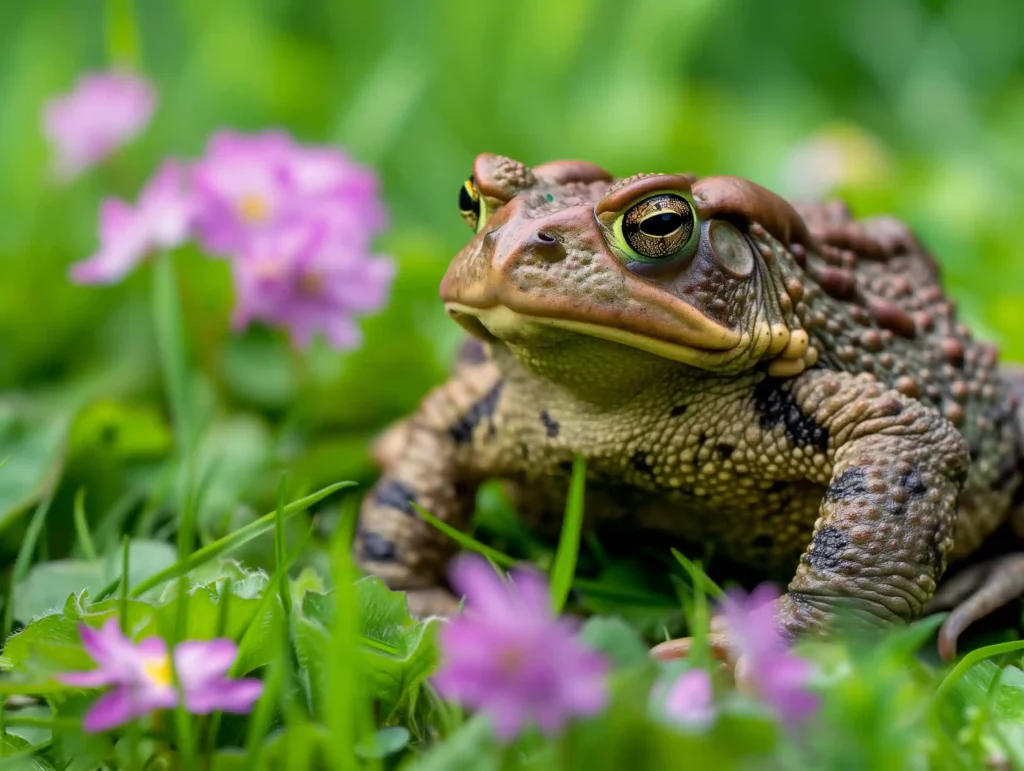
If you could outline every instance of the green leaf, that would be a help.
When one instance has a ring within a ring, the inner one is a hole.
[[[50,409],[19,398],[0,399],[0,459],[6,462],[0,470],[0,531],[6,528],[15,517],[39,501],[59,477],[65,456],[65,441],[73,413],[72,409]]]
[[[411,736],[409,730],[403,726],[393,726],[376,731],[369,740],[365,740],[356,745],[356,754],[360,757],[366,759],[387,757],[400,751],[408,745]]]
[[[62,608],[70,595],[83,591],[95,592],[109,581],[101,561],[60,560],[35,564],[23,581],[19,583],[17,591],[13,593],[14,618],[25,623],[35,617]]]
[[[380,713],[385,719],[399,709],[413,707],[421,685],[438,664],[435,641],[438,619],[414,620],[409,613],[404,594],[391,591],[378,577],[366,577],[354,583],[364,649],[363,670],[370,683],[371,697],[380,703]],[[329,594],[307,593],[303,603],[303,616],[296,621],[295,632],[299,660],[310,667],[310,684],[313,691],[315,704],[323,704],[324,694],[318,691],[323,685],[320,660],[325,656],[328,632],[334,625],[333,592]]]
[[[409,767],[410,771],[496,771],[499,767],[499,753],[490,723],[483,714],[476,714],[443,742],[421,757]]]
[[[21,737],[8,733],[0,735],[0,771],[53,771],[53,766],[44,759],[35,754],[41,747],[34,747]]]
[[[620,618],[592,617],[584,625],[580,633],[580,639],[591,648],[604,654],[616,669],[639,665],[650,661],[648,648],[635,629]]]
[[[114,752],[114,743],[109,734],[88,734],[81,731],[80,722],[86,711],[95,703],[95,696],[91,694],[75,694],[62,703],[56,713],[55,727],[53,733],[54,755],[60,767],[66,771],[92,771],[101,767],[103,763]]]
[[[87,405],[76,417],[70,431],[68,446],[70,455],[95,451],[108,452],[121,459],[151,458],[164,456],[171,448],[173,440],[171,432],[161,413],[153,407],[142,407],[106,400]]]

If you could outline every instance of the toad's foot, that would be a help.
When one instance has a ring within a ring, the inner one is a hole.
[[[685,637],[665,641],[653,647],[650,652],[655,659],[664,662],[680,659],[688,658],[697,645],[693,637]],[[713,658],[720,661],[729,661],[729,653],[728,636],[724,633],[712,632],[707,635],[706,644]]]
[[[438,586],[406,590],[406,597],[410,614],[418,618],[423,618],[431,616],[449,617],[455,615],[459,611],[460,601],[448,589]]]
[[[958,636],[970,625],[1005,604],[1024,595],[1024,553],[1013,553],[971,566],[960,572],[942,585],[927,606],[926,611],[931,612],[952,608],[952,612],[942,625],[938,638],[938,649],[941,657],[946,660],[955,659]]]

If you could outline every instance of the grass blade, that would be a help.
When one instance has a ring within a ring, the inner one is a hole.
[[[8,637],[13,626],[14,616],[14,605],[13,600],[14,594],[25,577],[31,565],[31,559],[50,508],[53,491],[39,503],[33,515],[19,549],[13,570],[11,581],[12,590],[8,598],[4,609],[3,630],[3,640]]]
[[[419,514],[430,524],[453,540],[463,549],[480,554],[499,566],[508,567],[513,566],[519,561],[478,541],[467,534],[460,531],[439,519],[414,502],[410,502]]]
[[[564,608],[574,577],[578,554],[584,514],[584,500],[586,476],[586,464],[582,456],[577,454],[574,458],[572,472],[561,533],[551,573],[551,601],[555,613],[560,613]]]
[[[988,646],[971,651],[962,658],[943,680],[936,689],[933,701],[933,708],[940,702],[942,698],[969,669],[982,660],[1024,649],[1024,640],[1018,640]]]
[[[97,553],[89,528],[84,506],[85,488],[80,488],[76,495],[74,503],[74,522],[78,541],[84,555],[87,560],[92,561],[97,559]]]
[[[144,580],[134,587],[130,593],[132,597],[138,597],[150,590],[184,574],[204,563],[238,547],[273,528],[279,514],[274,511],[220,539],[194,552],[184,559]],[[289,504],[284,507],[284,516],[288,518],[309,508],[335,492],[342,489],[354,486],[355,482],[346,481],[333,484]]]

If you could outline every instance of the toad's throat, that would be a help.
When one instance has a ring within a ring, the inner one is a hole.
[[[590,336],[642,350],[660,357],[707,369],[714,369],[741,355],[749,341],[746,336],[721,327],[703,330],[692,334],[680,333],[681,340],[666,340],[651,334],[574,319],[524,314],[503,305],[495,305],[483,308],[450,301],[445,305],[450,316],[471,333],[483,339],[522,342],[543,337],[547,333],[558,330]]]

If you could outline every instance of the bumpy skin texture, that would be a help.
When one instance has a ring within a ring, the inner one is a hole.
[[[468,525],[477,484],[495,476],[509,481],[524,514],[541,529],[557,529],[574,453],[588,460],[587,518],[706,544],[770,576],[793,576],[779,606],[780,625],[790,634],[825,628],[839,610],[873,626],[909,620],[921,615],[949,561],[965,557],[1009,515],[1021,480],[1021,429],[1013,390],[1024,390],[1003,378],[993,347],[975,342],[940,287],[937,265],[904,225],[890,218],[855,220],[840,203],[799,208],[744,179],[646,174],[617,182],[597,166],[571,160],[530,168],[508,158],[483,154],[475,163],[473,180],[482,202],[480,231],[453,260],[440,291],[451,316],[472,333],[451,380],[429,394],[418,412],[390,431],[377,448],[385,473],[363,503],[356,555],[364,568],[402,589],[424,610],[450,610],[442,575],[453,544],[416,514],[412,500],[458,529]],[[666,189],[687,198],[696,214],[700,244],[686,257],[653,264],[634,260],[615,224],[638,201]],[[727,229],[726,222],[741,234],[740,246],[719,237]]]

